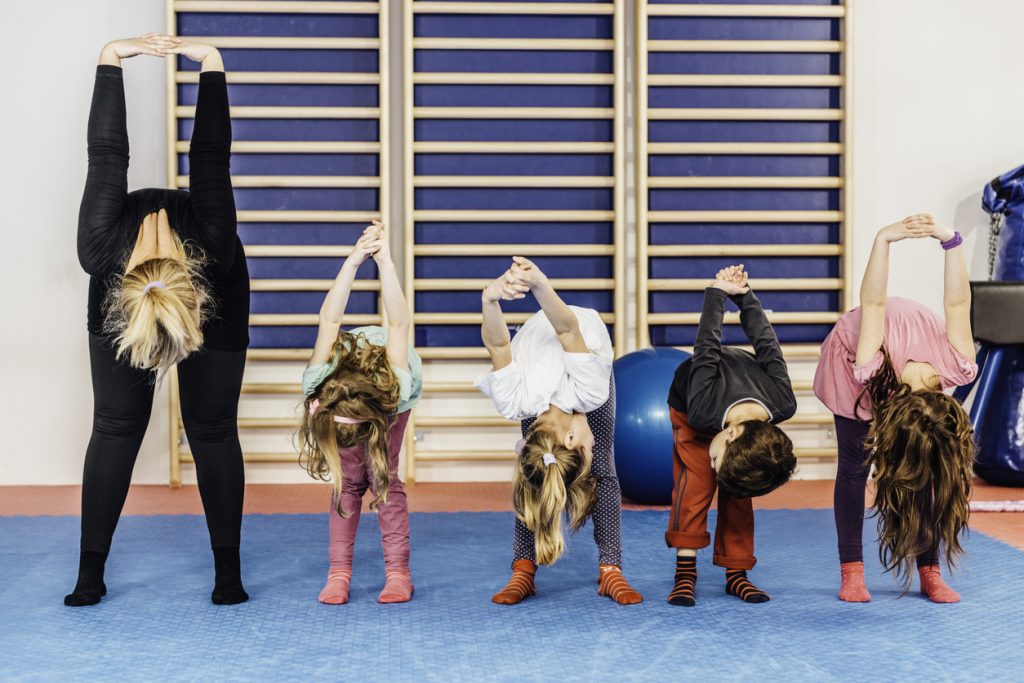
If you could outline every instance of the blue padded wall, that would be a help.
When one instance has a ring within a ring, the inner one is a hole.
[[[721,0],[714,2],[639,0],[637,18],[647,35],[640,41],[641,134],[647,142],[638,162],[638,197],[641,244],[641,301],[639,342],[660,345],[692,345],[705,285],[722,266],[744,262],[783,343],[818,343],[824,338],[843,306],[842,50],[844,6],[838,1]],[[747,343],[734,317],[728,317],[724,338],[727,343]]]
[[[177,13],[177,34],[210,40],[221,48],[227,70],[233,121],[232,169],[241,238],[246,247],[253,286],[250,335],[253,349],[309,349],[315,337],[315,319],[329,281],[336,276],[347,246],[353,244],[369,219],[380,215],[382,186],[380,158],[381,132],[380,16],[378,7],[353,4],[351,9],[332,3],[316,13],[290,12],[285,4],[262,11],[190,11]],[[187,142],[191,136],[199,65],[181,58],[176,66],[180,184],[188,184]],[[362,323],[379,319],[376,284],[354,291],[347,310]],[[376,272],[370,263],[360,271],[360,280],[374,279]]]
[[[413,247],[411,260],[416,345],[421,348],[458,347],[469,357],[480,350],[480,288],[508,268],[513,254],[531,258],[550,276],[567,302],[597,309],[613,327],[616,308],[616,249],[623,206],[616,206],[616,116],[616,49],[622,49],[616,14],[622,12],[621,1],[590,2],[549,12],[542,2],[526,8],[514,3],[507,12],[483,12],[469,5],[465,12],[431,7],[407,0],[407,49],[411,49],[413,99],[410,131],[414,146],[405,181],[414,185],[408,226]],[[539,309],[533,297],[502,305],[513,325]],[[509,3],[497,0],[488,9]]]

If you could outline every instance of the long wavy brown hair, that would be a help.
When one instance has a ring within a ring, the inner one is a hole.
[[[334,357],[338,359],[337,369],[322,382],[313,395],[306,398],[303,407],[299,436],[300,461],[312,478],[332,482],[336,511],[345,518],[353,513],[343,511],[341,497],[343,474],[339,450],[365,444],[364,457],[370,471],[371,489],[374,497],[369,506],[374,510],[387,502],[391,473],[389,459],[389,433],[399,402],[399,382],[388,360],[385,347],[371,343],[362,334],[356,335],[342,331],[334,347]],[[346,424],[333,421],[336,414],[366,421],[359,424]],[[314,400],[319,401],[319,408],[311,414],[309,409]]]
[[[858,398],[857,409],[859,418],[863,399],[869,399],[873,417],[866,444],[869,454],[867,463],[875,469],[876,491],[874,505],[879,537],[879,557],[886,571],[892,571],[908,587],[916,558],[943,545],[945,562],[952,568],[965,552],[959,538],[968,526],[975,444],[969,417],[957,400],[939,390],[914,390],[899,377],[887,352],[883,347],[883,363]]]
[[[555,431],[540,428],[531,431],[518,458],[513,484],[513,500],[516,517],[534,533],[537,564],[553,565],[564,552],[565,544],[562,528],[562,517],[565,516],[572,531],[576,531],[584,524],[595,503],[596,484],[590,473],[591,463],[586,451],[582,446],[575,449],[567,449]],[[548,466],[544,461],[544,453],[551,453],[556,461]]]

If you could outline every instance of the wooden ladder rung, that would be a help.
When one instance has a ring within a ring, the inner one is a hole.
[[[831,425],[833,422],[833,416],[828,413],[799,413],[780,424],[784,426],[808,426]]]
[[[836,448],[827,448],[795,448],[794,453],[798,459],[834,459],[838,456]]]
[[[457,450],[443,451],[417,451],[416,462],[513,462],[516,456],[514,449],[510,447],[507,451],[461,451]]]
[[[299,456],[297,452],[249,452],[243,454],[243,460],[247,463],[273,463],[298,464]],[[194,464],[194,457],[189,453],[182,453],[180,461],[184,464]]]
[[[450,428],[454,429],[519,427],[519,421],[509,420],[499,416],[486,416],[462,417],[456,416],[423,416],[415,418],[415,427],[420,428]]]
[[[281,395],[302,395],[302,389],[301,384],[291,383],[243,383],[241,390],[241,394],[258,394]]]

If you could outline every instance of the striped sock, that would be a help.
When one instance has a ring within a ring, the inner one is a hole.
[[[636,604],[641,603],[643,599],[641,594],[630,585],[623,575],[620,567],[613,565],[599,564],[600,573],[598,591],[599,595],[609,596],[617,603],[621,605]]]
[[[696,557],[687,557],[677,556],[674,580],[674,586],[668,597],[668,602],[673,605],[680,606],[695,606],[695,591],[697,576]]]
[[[726,592],[739,598],[748,603],[763,603],[770,601],[770,596],[759,589],[751,583],[747,577],[745,570],[726,570]]]
[[[521,559],[514,562],[512,567],[513,571],[512,576],[504,588],[492,597],[492,601],[497,604],[511,605],[520,603],[526,598],[535,594],[535,587],[534,578],[536,571],[536,565],[530,560]]]
[[[344,604],[348,602],[351,576],[351,568],[333,568],[329,570],[327,582],[320,594],[318,599],[320,603],[329,604]]]
[[[407,570],[390,570],[386,571],[386,580],[385,585],[378,598],[378,602],[384,604],[410,602],[414,589],[409,571]]]

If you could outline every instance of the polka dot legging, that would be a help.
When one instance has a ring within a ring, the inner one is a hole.
[[[600,563],[621,566],[621,493],[613,456],[613,443],[615,423],[615,383],[611,378],[609,400],[599,408],[587,414],[588,424],[595,437],[591,473],[596,479],[596,503],[591,514],[595,542],[598,546]],[[515,524],[514,547],[514,560],[527,559],[535,562],[535,536],[517,517]],[[530,418],[520,422],[524,439],[536,418]]]

